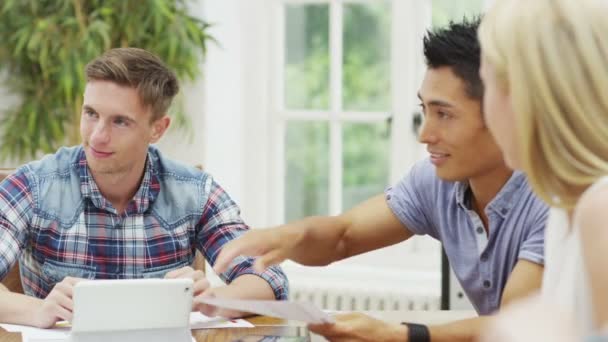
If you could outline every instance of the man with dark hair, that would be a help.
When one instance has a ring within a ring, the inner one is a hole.
[[[543,268],[544,227],[548,211],[548,207],[534,195],[523,174],[511,170],[505,165],[501,152],[484,124],[481,107],[483,88],[478,74],[480,51],[476,33],[479,20],[455,23],[427,34],[424,42],[427,70],[418,94],[425,117],[419,140],[426,145],[431,158],[418,162],[403,179],[384,193],[366,201],[342,215],[331,217],[312,217],[270,229],[253,230],[226,245],[220,253],[215,268],[220,272],[238,255],[258,256],[255,266],[259,270],[287,259],[306,265],[323,265],[404,241],[415,235],[429,235],[441,241],[455,273],[477,312],[482,316],[493,313],[506,303],[524,296],[540,287]],[[475,338],[487,318],[481,317],[438,326],[408,325],[391,325],[360,314],[338,316],[335,324],[310,327],[331,340],[406,341],[467,341]]]
[[[261,272],[254,272],[252,258],[240,258],[219,276],[230,285],[211,288],[202,270],[190,268],[198,249],[213,266],[220,249],[227,242],[243,234],[248,228],[241,220],[238,207],[210,175],[195,168],[166,159],[157,148],[150,146],[162,137],[171,122],[167,112],[179,88],[177,79],[158,57],[144,50],[132,48],[111,49],[87,65],[80,128],[83,145],[58,150],[55,154],[25,165],[0,184],[0,279],[4,278],[15,262],[19,261],[22,284],[26,295],[13,293],[0,285],[0,322],[23,324],[46,328],[51,327],[59,320],[72,320],[72,287],[82,279],[166,278],[193,278],[194,308],[208,314],[235,316],[240,312],[220,311],[196,301],[197,296],[216,296],[255,299],[286,299],[288,291],[287,279],[280,268],[273,267]]]

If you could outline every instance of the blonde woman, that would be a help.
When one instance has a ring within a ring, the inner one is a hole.
[[[541,299],[556,307],[555,314],[558,320],[567,315],[574,318],[576,331],[586,335],[608,325],[608,95],[608,2],[604,0],[504,0],[497,2],[484,18],[479,31],[482,50],[481,77],[485,84],[484,110],[486,122],[502,151],[507,164],[526,173],[535,192],[552,207],[546,229],[545,266]],[[513,309],[534,319],[529,311],[547,304],[535,304],[527,308]],[[528,320],[530,326],[536,325],[536,320]]]

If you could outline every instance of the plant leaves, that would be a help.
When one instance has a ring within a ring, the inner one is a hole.
[[[200,60],[205,56],[207,43],[215,41],[208,33],[209,24],[199,19],[188,16],[185,0],[158,0],[150,1],[128,0],[1,0],[0,5],[0,42],[0,73],[3,83],[9,87],[9,92],[17,94],[20,99],[18,104],[2,113],[0,158],[32,158],[41,152],[52,152],[62,145],[79,143],[74,137],[79,137],[78,123],[85,82],[84,68],[86,64],[109,48],[124,46],[139,47],[155,53],[174,71],[180,80],[192,79],[200,75]],[[174,111],[176,126],[186,129],[189,125],[181,110]],[[180,108],[180,103],[175,103],[174,108]],[[179,96],[175,102],[183,100]]]

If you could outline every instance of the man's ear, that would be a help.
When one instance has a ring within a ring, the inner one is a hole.
[[[169,116],[165,115],[164,116],[156,120],[152,123],[152,132],[151,139],[150,143],[156,143],[164,134],[170,125],[171,120]]]

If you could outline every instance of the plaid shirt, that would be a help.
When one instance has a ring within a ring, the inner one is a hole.
[[[29,164],[23,167],[0,184],[0,280],[4,277],[19,257],[25,293],[41,298],[45,298],[55,284],[67,276],[95,279],[112,279],[162,277],[171,270],[190,265],[194,259],[195,249],[199,249],[212,266],[220,250],[225,243],[245,233],[249,228],[241,221],[239,208],[208,174],[165,160],[154,147],[150,147],[146,169],[139,189],[122,214],[118,214],[110,202],[103,197],[89,171],[85,155],[81,147],[58,150],[73,155],[72,164],[63,166],[73,174],[59,186],[44,190],[45,183],[66,175],[65,171],[57,170],[50,175]],[[239,257],[221,277],[228,284],[240,275],[255,274],[266,280],[272,288],[277,299],[287,299],[288,281],[279,267],[273,267],[260,274],[253,271],[251,258]],[[52,165],[63,163],[61,158],[55,158]],[[66,198],[77,198],[79,203],[70,203]],[[44,204],[52,205],[53,210],[45,210]],[[174,176],[180,172],[194,177]],[[179,185],[186,178],[190,183]]]

